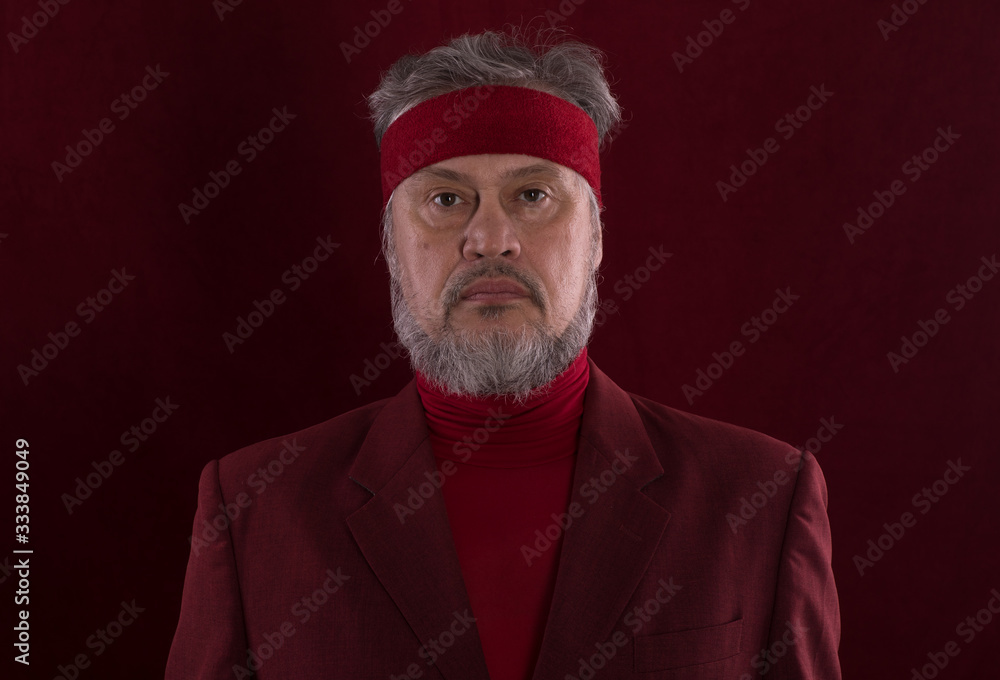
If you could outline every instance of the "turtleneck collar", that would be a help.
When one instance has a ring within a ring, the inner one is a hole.
[[[549,384],[549,390],[521,404],[510,403],[500,396],[472,397],[448,395],[435,387],[418,371],[415,376],[418,392],[423,404],[435,456],[479,467],[502,468],[519,468],[543,464],[575,453],[583,410],[584,396],[589,377],[589,366],[586,346],[569,367]]]

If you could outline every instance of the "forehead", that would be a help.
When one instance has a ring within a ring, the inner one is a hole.
[[[416,183],[423,183],[441,180],[470,183],[502,182],[533,177],[539,177],[562,183],[569,182],[571,173],[567,168],[542,158],[516,154],[483,154],[451,158],[422,168],[414,173],[410,178]]]

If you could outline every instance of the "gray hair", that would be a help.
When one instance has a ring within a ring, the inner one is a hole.
[[[488,31],[478,34],[465,34],[422,55],[407,55],[396,61],[382,77],[380,85],[367,99],[377,145],[393,121],[401,114],[425,100],[463,88],[488,85],[529,87],[546,91],[582,108],[594,120],[602,149],[605,138],[621,123],[621,109],[611,91],[604,74],[604,54],[596,48],[571,40],[557,40],[557,31],[537,31],[531,34],[514,29],[511,33]]]

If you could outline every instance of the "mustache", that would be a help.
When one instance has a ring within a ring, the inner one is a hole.
[[[532,303],[539,307],[543,313],[547,309],[547,301],[542,291],[541,283],[536,277],[520,270],[506,262],[492,262],[461,274],[451,285],[447,287],[444,302],[446,312],[450,312],[452,308],[460,302],[462,290],[475,281],[481,278],[496,278],[503,277],[511,279],[522,285],[528,292]]]

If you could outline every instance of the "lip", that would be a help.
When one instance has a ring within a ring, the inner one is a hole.
[[[462,293],[462,300],[485,302],[504,302],[529,297],[528,291],[521,285],[509,279],[482,279],[468,286]]]

